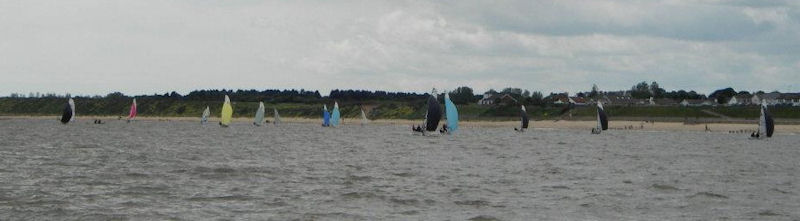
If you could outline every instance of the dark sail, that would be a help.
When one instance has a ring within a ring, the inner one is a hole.
[[[529,120],[528,115],[525,108],[523,106],[520,113],[521,117],[521,128],[526,129],[528,128],[529,124]]]
[[[608,121],[606,113],[605,113],[603,108],[599,107],[598,108],[598,112],[599,118],[601,125],[601,129],[603,130],[607,130],[608,128]]]
[[[441,108],[436,99],[433,95],[431,95],[428,100],[428,107],[425,124],[426,123],[425,127],[426,131],[435,131],[438,127],[439,122],[441,119]]]
[[[64,124],[68,123],[71,120],[72,116],[73,115],[71,106],[68,104],[66,104],[63,110],[63,112],[62,117],[60,121]]]
[[[765,107],[764,109],[764,113],[766,128],[766,136],[768,137],[772,137],[774,130],[774,121],[771,115]]]

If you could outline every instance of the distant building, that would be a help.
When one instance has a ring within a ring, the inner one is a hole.
[[[680,102],[681,107],[682,106],[716,106],[717,103],[715,99],[685,99]]]
[[[478,102],[479,105],[489,105],[500,104],[504,105],[513,104],[517,104],[520,102],[519,101],[509,94],[496,94],[486,93]]]
[[[800,106],[800,93],[782,93],[777,99],[778,104],[796,106]]]
[[[753,95],[742,94],[740,95],[736,95],[730,98],[730,100],[725,104],[728,106],[750,105],[753,104]]]

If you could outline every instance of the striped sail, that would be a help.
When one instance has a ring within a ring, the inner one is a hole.
[[[451,133],[458,131],[459,125],[458,126],[459,121],[458,117],[459,118],[457,109],[455,105],[451,100],[449,96],[449,93],[445,93],[445,104],[447,123],[447,131]]]
[[[233,112],[229,97],[225,94],[225,99],[221,112],[221,119],[220,124],[225,127],[229,126],[232,120],[232,114]]]
[[[254,125],[259,126],[264,122],[265,108],[263,102],[259,102],[259,106],[256,112],[254,120]]]
[[[597,108],[597,117],[598,125],[597,127],[598,131],[601,130],[607,130],[608,128],[608,121],[607,116],[605,112],[601,102],[598,101]]]

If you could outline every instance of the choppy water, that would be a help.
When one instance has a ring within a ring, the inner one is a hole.
[[[781,134],[770,140],[754,141],[741,134],[678,132],[612,131],[596,136],[587,131],[538,129],[520,134],[506,128],[464,128],[457,136],[425,137],[411,135],[407,126],[346,126],[333,129],[310,124],[269,125],[258,128],[243,123],[227,128],[190,122],[136,122],[130,125],[118,120],[101,126],[83,122],[64,126],[54,120],[0,120],[0,215],[5,220],[65,219],[84,220],[130,219],[137,220],[170,219],[185,220],[228,219],[263,220],[547,220],[618,220],[799,219],[800,140],[797,135]]]

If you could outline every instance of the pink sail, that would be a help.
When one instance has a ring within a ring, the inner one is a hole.
[[[130,120],[136,117],[137,113],[137,109],[136,100],[134,99],[132,104],[130,110],[128,118],[128,120]]]

